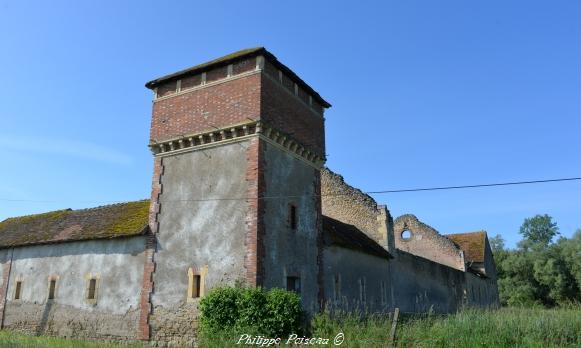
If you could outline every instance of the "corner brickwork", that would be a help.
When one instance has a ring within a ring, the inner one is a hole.
[[[264,247],[263,243],[264,229],[263,217],[264,215],[264,202],[262,199],[265,191],[264,182],[264,153],[263,144],[259,137],[255,137],[250,142],[247,152],[247,170],[246,175],[247,187],[247,196],[248,210],[246,220],[246,229],[247,229],[245,241],[246,252],[245,257],[246,281],[249,286],[258,286],[262,285],[264,272],[262,268],[262,259],[264,255]]]
[[[140,311],[138,331],[138,338],[142,340],[149,340],[151,336],[150,316],[152,312],[151,296],[154,289],[153,278],[153,272],[155,272],[155,261],[154,256],[156,248],[156,235],[159,227],[158,216],[160,209],[160,204],[159,199],[162,189],[161,178],[163,174],[163,158],[157,156],[154,160],[154,167],[152,183],[152,188],[150,206],[149,221],[150,231],[146,237],[144,268],[143,281],[141,293],[139,313]]]

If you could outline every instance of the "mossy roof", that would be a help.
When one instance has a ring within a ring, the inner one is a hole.
[[[323,216],[323,227],[325,244],[329,246],[334,245],[358,251],[380,257],[389,259],[391,256],[388,251],[381,246],[375,241],[353,225],[347,224],[327,216]]]
[[[460,249],[464,251],[465,262],[474,262],[483,263],[484,261],[486,237],[486,231],[478,231],[476,232],[472,232],[451,234],[447,234],[446,237],[454,242]]]
[[[86,209],[75,210],[67,209],[32,215],[10,218],[0,222],[0,248],[39,244],[98,239],[107,239],[145,234],[148,230],[149,200],[141,200]]]
[[[145,86],[151,90],[162,83],[184,77],[189,76],[213,69],[214,68],[226,65],[245,59],[257,56],[262,55],[268,60],[292,79],[316,99],[325,109],[332,106],[325,100],[311,87],[299,77],[289,68],[283,64],[271,53],[263,47],[254,47],[240,50],[218,58],[174,73],[157,78],[146,83]]]

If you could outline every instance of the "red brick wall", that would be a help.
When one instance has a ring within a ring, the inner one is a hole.
[[[163,173],[163,159],[157,156],[154,160],[154,165],[149,216],[149,225],[150,229],[149,233],[146,237],[144,269],[143,279],[140,302],[140,319],[138,329],[138,337],[142,340],[148,340],[151,336],[149,318],[152,309],[151,304],[151,296],[154,286],[152,277],[155,270],[155,262],[154,255],[156,247],[156,236],[159,224],[157,219],[160,208],[159,198],[162,189],[161,180]]]
[[[246,281],[249,286],[259,286],[263,284],[263,277],[264,273],[262,259],[264,256],[264,247],[263,243],[264,231],[264,224],[263,219],[265,211],[264,201],[260,198],[264,196],[265,189],[264,170],[264,146],[263,141],[258,138],[253,138],[247,151],[247,159],[248,163],[246,175],[246,179],[248,187],[247,192],[247,197],[248,209],[246,221],[246,229],[247,229],[245,241],[246,253],[245,257]]]
[[[256,74],[195,90],[176,96],[154,102],[150,136],[152,142],[170,139],[182,135],[212,130],[216,127],[220,127],[248,121],[248,118],[257,119],[260,114],[260,74]]]
[[[312,149],[321,155],[325,155],[324,124],[324,120],[322,116],[314,113],[309,106],[300,101],[300,99],[290,93],[278,81],[274,81],[266,76],[262,76],[261,107],[261,111],[262,119],[268,124],[279,130],[289,134],[298,141],[304,145]]]

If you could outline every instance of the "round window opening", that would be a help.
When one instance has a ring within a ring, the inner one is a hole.
[[[407,230],[403,230],[405,231],[402,231],[401,236],[403,240],[409,240],[411,239],[412,235],[411,231]]]

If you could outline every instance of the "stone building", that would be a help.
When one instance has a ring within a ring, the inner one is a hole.
[[[323,305],[385,313],[397,307],[406,312],[453,312],[464,306],[498,306],[495,266],[485,232],[443,235],[408,214],[393,220],[387,208],[344,182],[342,177],[325,168],[324,110],[331,105],[267,50],[260,48],[241,51],[149,82],[145,86],[154,92],[150,139],[154,162],[151,199],[80,210],[64,210],[0,221],[0,324],[3,328],[28,333],[119,340],[149,340],[163,345],[168,343],[195,344],[199,299],[216,286],[243,284],[268,288],[281,287],[299,292],[305,309],[313,313]]]

